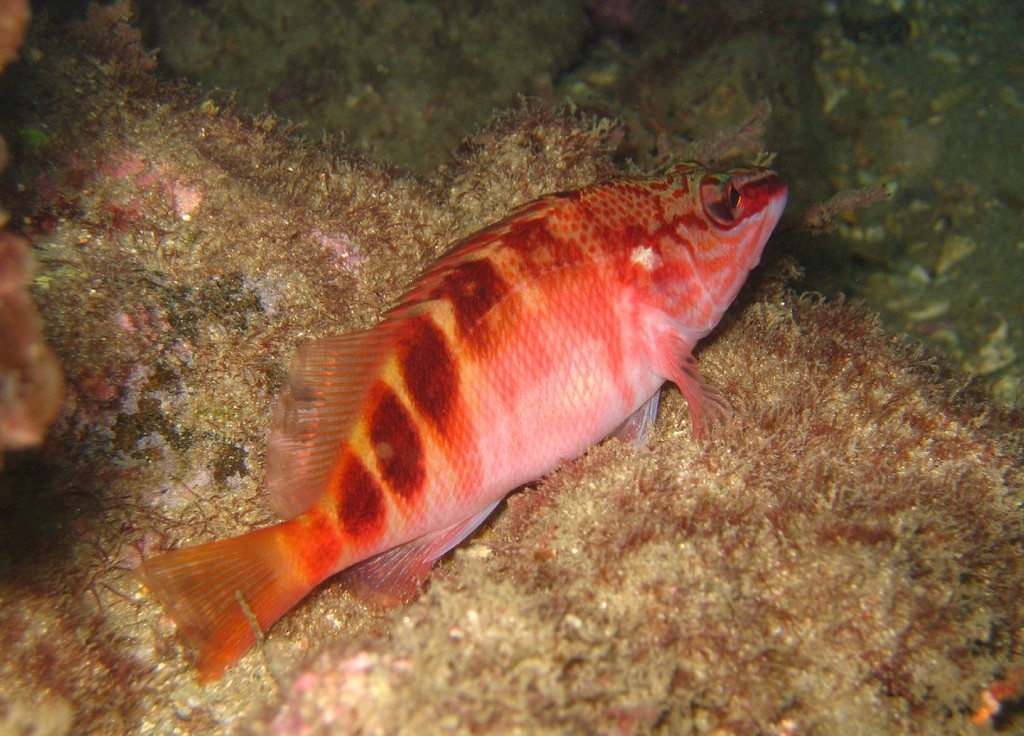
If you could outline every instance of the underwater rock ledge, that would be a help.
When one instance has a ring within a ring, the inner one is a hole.
[[[0,482],[0,723],[45,692],[77,733],[335,733],[339,723],[353,733],[559,733],[967,733],[978,692],[1021,659],[1024,588],[1021,527],[1021,416],[992,408],[955,374],[881,330],[874,318],[852,307],[792,295],[777,272],[757,278],[698,357],[705,376],[729,398],[734,410],[700,446],[690,441],[682,398],[668,390],[649,449],[609,441],[513,497],[493,522],[434,571],[423,597],[390,614],[368,610],[330,582],[271,631],[264,646],[213,687],[196,686],[187,648],[129,572],[142,554],[235,533],[271,518],[260,492],[267,411],[296,341],[372,324],[419,270],[450,243],[541,193],[585,184],[614,173],[615,126],[606,121],[526,107],[500,115],[431,176],[412,178],[327,143],[302,141],[276,119],[246,117],[158,79],[116,8],[94,13],[75,39],[51,41],[39,63],[18,69],[4,96],[17,102],[17,128],[45,132],[38,150],[16,156],[26,193],[14,203],[15,224],[31,238],[40,262],[35,296],[68,379],[69,406],[40,456],[11,466]],[[785,240],[768,245],[776,265]]]
[[[670,392],[649,450],[608,442],[508,500],[508,507],[485,533],[457,552],[450,568],[434,575],[425,597],[388,621],[389,637],[363,636],[330,644],[290,681],[284,704],[251,729],[251,733],[328,734],[332,723],[350,723],[360,732],[417,734],[437,723],[454,733],[974,733],[968,718],[987,682],[1019,657],[1024,569],[1021,556],[1020,418],[988,412],[961,396],[962,381],[882,329],[875,318],[851,306],[795,296],[774,282],[698,356],[706,375],[729,396],[735,411],[699,448],[688,438],[683,400]]]

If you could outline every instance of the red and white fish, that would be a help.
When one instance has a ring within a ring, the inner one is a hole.
[[[695,436],[700,433],[708,398],[690,351],[713,329],[756,263],[786,204],[787,186],[775,172],[755,168],[719,170],[688,162],[654,178],[621,178],[539,199],[464,241],[419,278],[401,303],[373,328],[300,345],[272,423],[267,460],[267,486],[276,509],[287,521],[237,537],[165,553],[142,562],[140,576],[199,650],[198,667],[202,680],[217,678],[255,642],[254,624],[265,631],[324,579],[343,571],[348,584],[380,601],[395,602],[414,594],[434,561],[472,532],[509,491],[544,474],[610,434],[642,440],[656,413],[659,390],[666,380],[674,382],[687,398]]]

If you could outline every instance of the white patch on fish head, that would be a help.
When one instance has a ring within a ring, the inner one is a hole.
[[[647,271],[652,271],[660,265],[661,261],[660,257],[655,253],[652,247],[648,246],[637,246],[632,250],[630,258],[631,262],[640,266]]]

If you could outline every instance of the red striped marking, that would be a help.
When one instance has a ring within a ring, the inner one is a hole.
[[[510,291],[509,286],[498,272],[489,258],[482,258],[460,265],[444,278],[432,295],[436,298],[445,298],[452,302],[459,336],[476,343],[483,336],[479,329],[484,318]]]
[[[424,449],[412,417],[392,390],[382,385],[379,400],[371,415],[370,435],[383,477],[394,492],[408,501],[412,501],[422,492],[426,475]]]
[[[405,383],[416,409],[436,427],[443,430],[453,417],[459,393],[459,377],[456,362],[447,344],[444,334],[428,315],[410,322],[409,333],[405,339],[405,349],[400,355]]]
[[[551,232],[545,222],[532,222],[522,227],[515,228],[503,238],[503,247],[514,253],[522,267],[520,278],[535,280],[540,278],[561,260],[568,260],[571,256],[562,254],[566,244],[566,239]]]
[[[694,213],[688,212],[677,215],[673,223],[679,223],[692,232],[705,232],[709,230],[709,226],[705,219],[700,215]]]
[[[304,572],[304,579],[314,584],[322,580],[333,571],[341,551],[341,539],[337,524],[333,518],[323,509],[314,506],[295,519],[293,525],[281,525],[281,534],[286,537],[289,549],[293,551],[301,565]]]
[[[386,514],[383,491],[362,462],[351,450],[346,450],[341,461],[341,487],[337,492],[338,500],[337,508],[339,520],[345,533],[358,543],[366,543],[380,537],[385,530]]]
[[[741,183],[742,196],[747,200],[743,212],[759,212],[771,202],[786,186],[780,177],[774,174],[770,174]]]

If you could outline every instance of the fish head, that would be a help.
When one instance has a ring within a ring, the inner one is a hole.
[[[781,217],[788,199],[788,188],[782,177],[770,170],[756,167],[716,169],[697,163],[684,163],[672,167],[665,175],[666,188],[662,190],[665,220],[658,243],[659,267],[652,276],[655,296],[663,303],[658,306],[679,322],[680,326],[698,338],[710,331],[733,300],[750,272],[758,263],[767,240]]]

